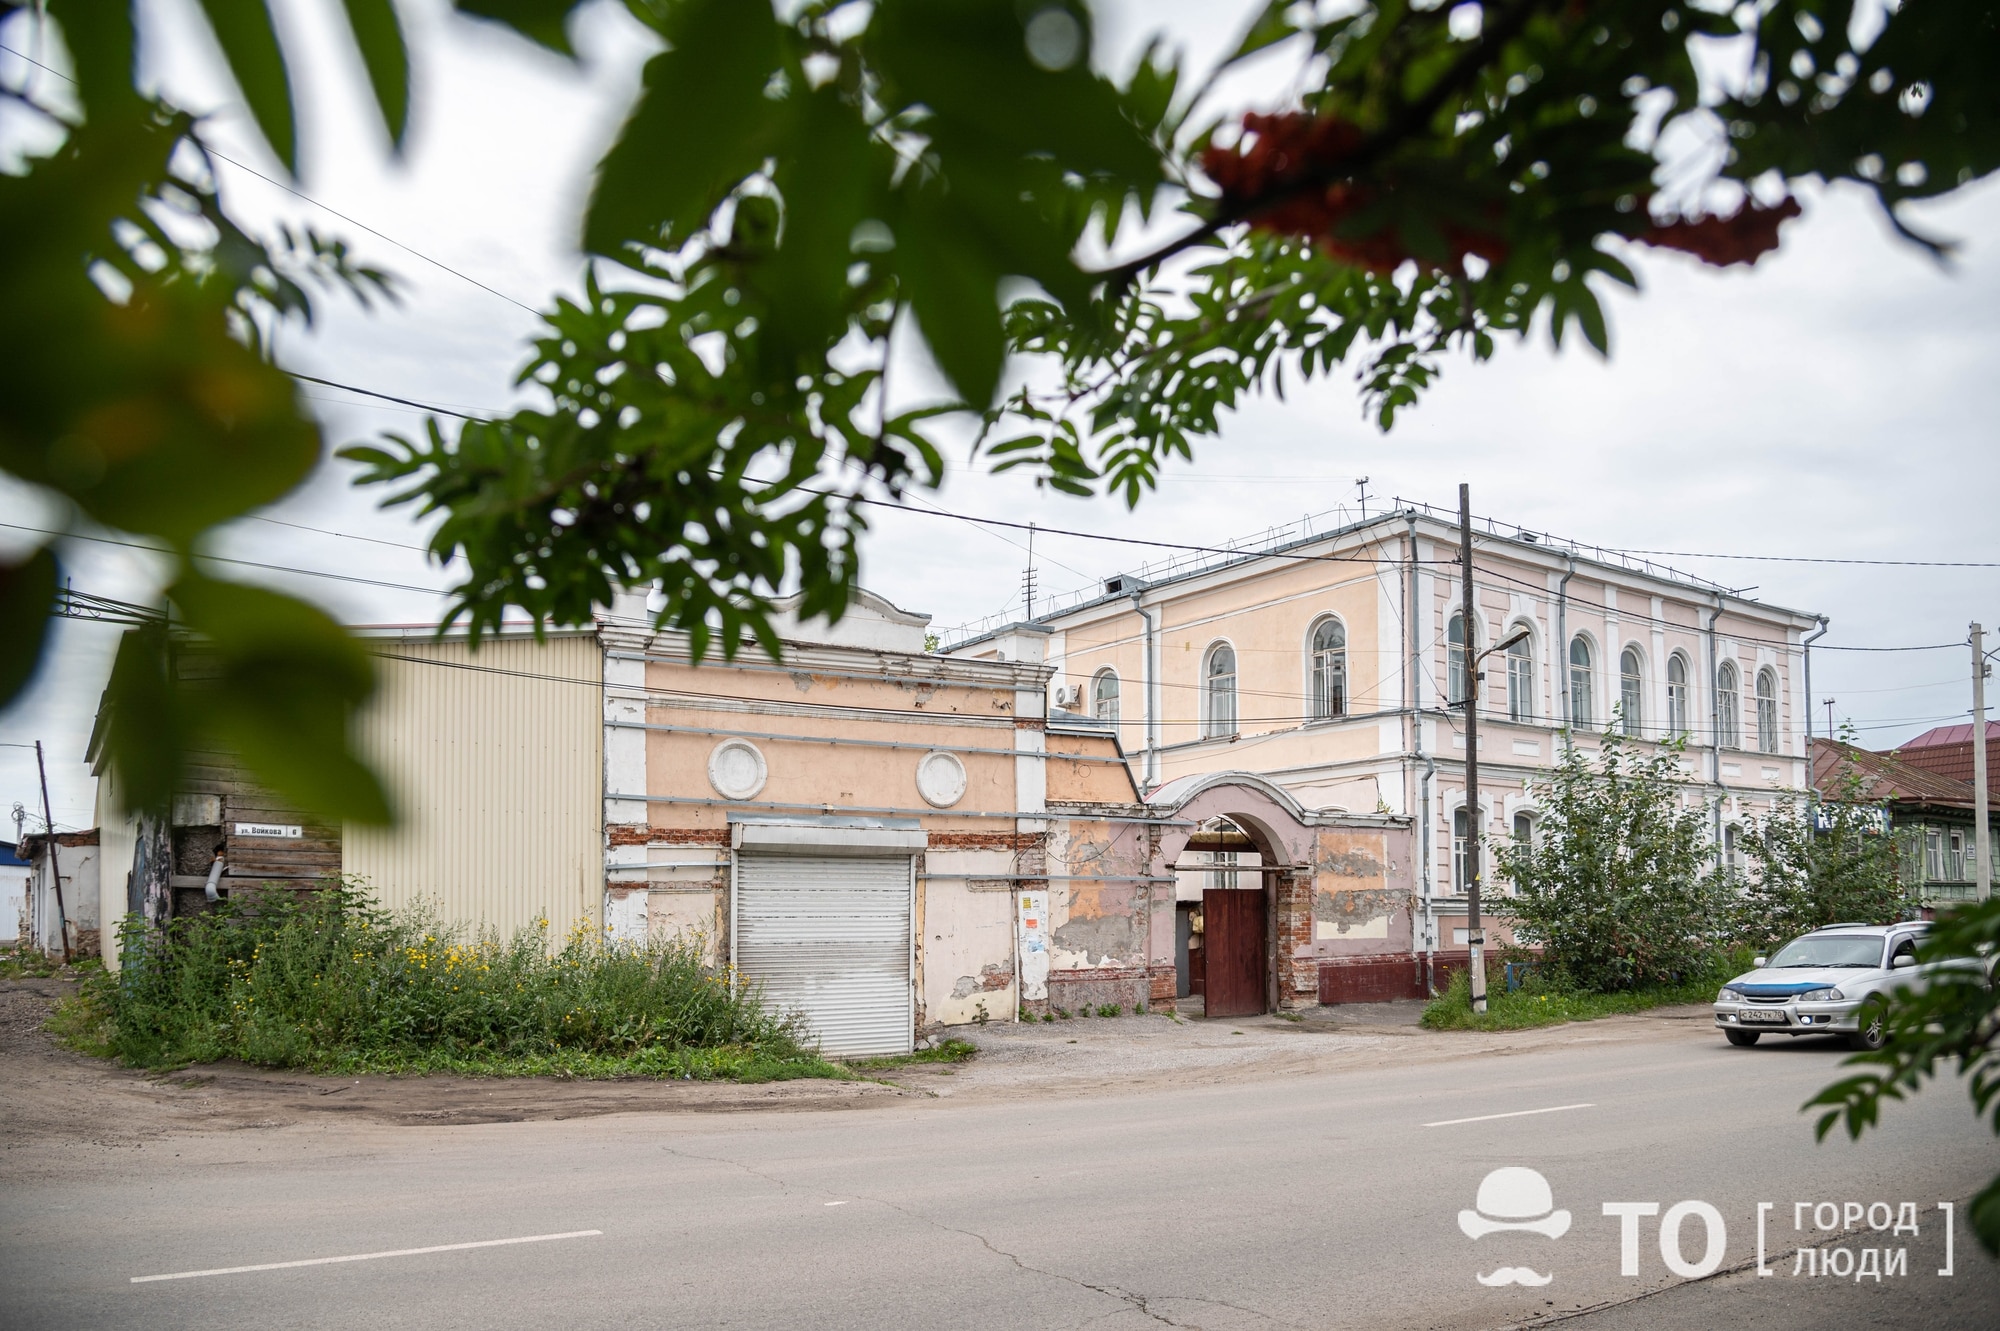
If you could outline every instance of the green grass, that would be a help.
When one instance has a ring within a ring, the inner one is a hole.
[[[1508,993],[1501,984],[1501,969],[1496,965],[1489,970],[1488,1012],[1480,1016],[1471,1010],[1469,976],[1463,970],[1454,973],[1445,992],[1426,1005],[1420,1024],[1432,1030],[1518,1030],[1601,1018],[1664,1006],[1711,1002],[1722,983],[1748,968],[1748,953],[1731,952],[1715,956],[1701,973],[1680,984],[1612,993],[1593,992],[1570,987],[1532,971],[1520,988]]]
[[[768,1011],[755,989],[703,963],[697,946],[679,941],[643,947],[612,944],[590,926],[579,925],[553,950],[542,926],[506,939],[444,924],[421,910],[384,914],[351,887],[336,884],[299,903],[287,895],[230,904],[156,932],[133,920],[124,927],[122,971],[86,977],[79,995],[61,1004],[49,1027],[71,1047],[137,1067],[170,1068],[225,1059],[315,1072],[762,1081],[853,1076],[809,1047],[798,1018]]]
[[[977,1046],[965,1040],[953,1038],[927,1049],[922,1049],[910,1054],[846,1060],[847,1066],[857,1069],[872,1071],[912,1065],[958,1063],[970,1060],[978,1053]]]
[[[79,978],[94,968],[101,967],[101,962],[93,955],[76,957],[70,966],[65,967],[58,958],[53,958],[30,946],[22,945],[12,948],[0,949],[0,980],[31,978]]]

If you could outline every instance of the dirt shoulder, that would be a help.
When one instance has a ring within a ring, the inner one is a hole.
[[[1233,1082],[1436,1059],[1491,1056],[1555,1045],[1650,1038],[1669,1025],[1708,1020],[1707,1008],[1669,1009],[1581,1024],[1510,1033],[1436,1033],[1416,1027],[1414,1003],[1326,1010],[1296,1021],[1273,1017],[1197,1020],[1154,1015],[1035,1024],[997,1023],[952,1031],[978,1045],[981,1053],[969,1062],[868,1069],[862,1081],[803,1080],[762,1084],[387,1076],[331,1077],[218,1063],[161,1074],[124,1069],[63,1049],[42,1027],[69,982],[29,979],[0,982],[0,1148],[9,1151],[67,1143],[121,1146],[167,1136],[345,1121],[417,1126],[549,1120],[619,1113],[855,1109],[920,1100],[978,1101],[1142,1090],[1154,1086]]]
[[[908,1098],[916,1092],[871,1081],[802,1080],[748,1085],[727,1082],[623,1081],[382,1076],[334,1077],[256,1068],[234,1063],[200,1065],[164,1074],[125,1069],[64,1049],[41,1027],[71,985],[55,980],[0,981],[0,1150],[62,1141],[117,1146],[169,1135],[283,1126],[304,1121],[344,1118],[389,1124],[434,1125],[542,1120],[631,1112],[705,1112],[795,1108],[845,1108]]]

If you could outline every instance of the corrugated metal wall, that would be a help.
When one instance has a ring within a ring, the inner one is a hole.
[[[556,939],[578,918],[598,921],[603,891],[601,649],[593,636],[485,642],[475,654],[462,642],[378,642],[381,693],[358,727],[358,750],[387,780],[403,821],[393,830],[348,825],[343,838],[343,871],[366,879],[385,906],[400,907],[421,897],[435,903],[444,918],[490,925],[506,935],[545,914]]]

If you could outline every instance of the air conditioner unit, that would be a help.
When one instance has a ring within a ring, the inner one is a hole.
[[[1082,698],[1082,685],[1064,685],[1056,687],[1055,694],[1055,704],[1058,708],[1075,709],[1080,705]]]

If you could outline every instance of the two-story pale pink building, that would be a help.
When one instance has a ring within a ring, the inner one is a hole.
[[[1465,880],[1474,827],[1490,850],[1501,838],[1533,836],[1538,813],[1532,780],[1568,742],[1592,750],[1610,726],[1648,746],[1678,740],[1698,796],[1714,800],[1717,853],[1733,855],[1738,823],[1807,788],[1804,645],[1822,618],[1765,604],[1658,564],[1479,519],[1474,540],[1475,611],[1469,629],[1462,616],[1457,516],[1418,505],[1320,530],[1296,526],[1238,554],[1202,555],[1105,581],[1101,589],[1041,615],[1058,706],[1112,727],[1149,793],[1174,791],[1191,778],[1228,771],[1261,774],[1314,816],[1409,818],[1415,829],[1414,905],[1406,920],[1384,896],[1379,913],[1320,925],[1327,1000],[1372,992],[1390,960],[1462,952],[1466,942]],[[1482,661],[1480,809],[1466,810],[1463,706],[1469,658],[1526,630],[1517,644]],[[1204,886],[1254,872],[1255,853],[1223,831],[1212,859],[1238,866],[1181,875],[1184,903]],[[946,650],[974,655],[984,643],[978,636]]]

